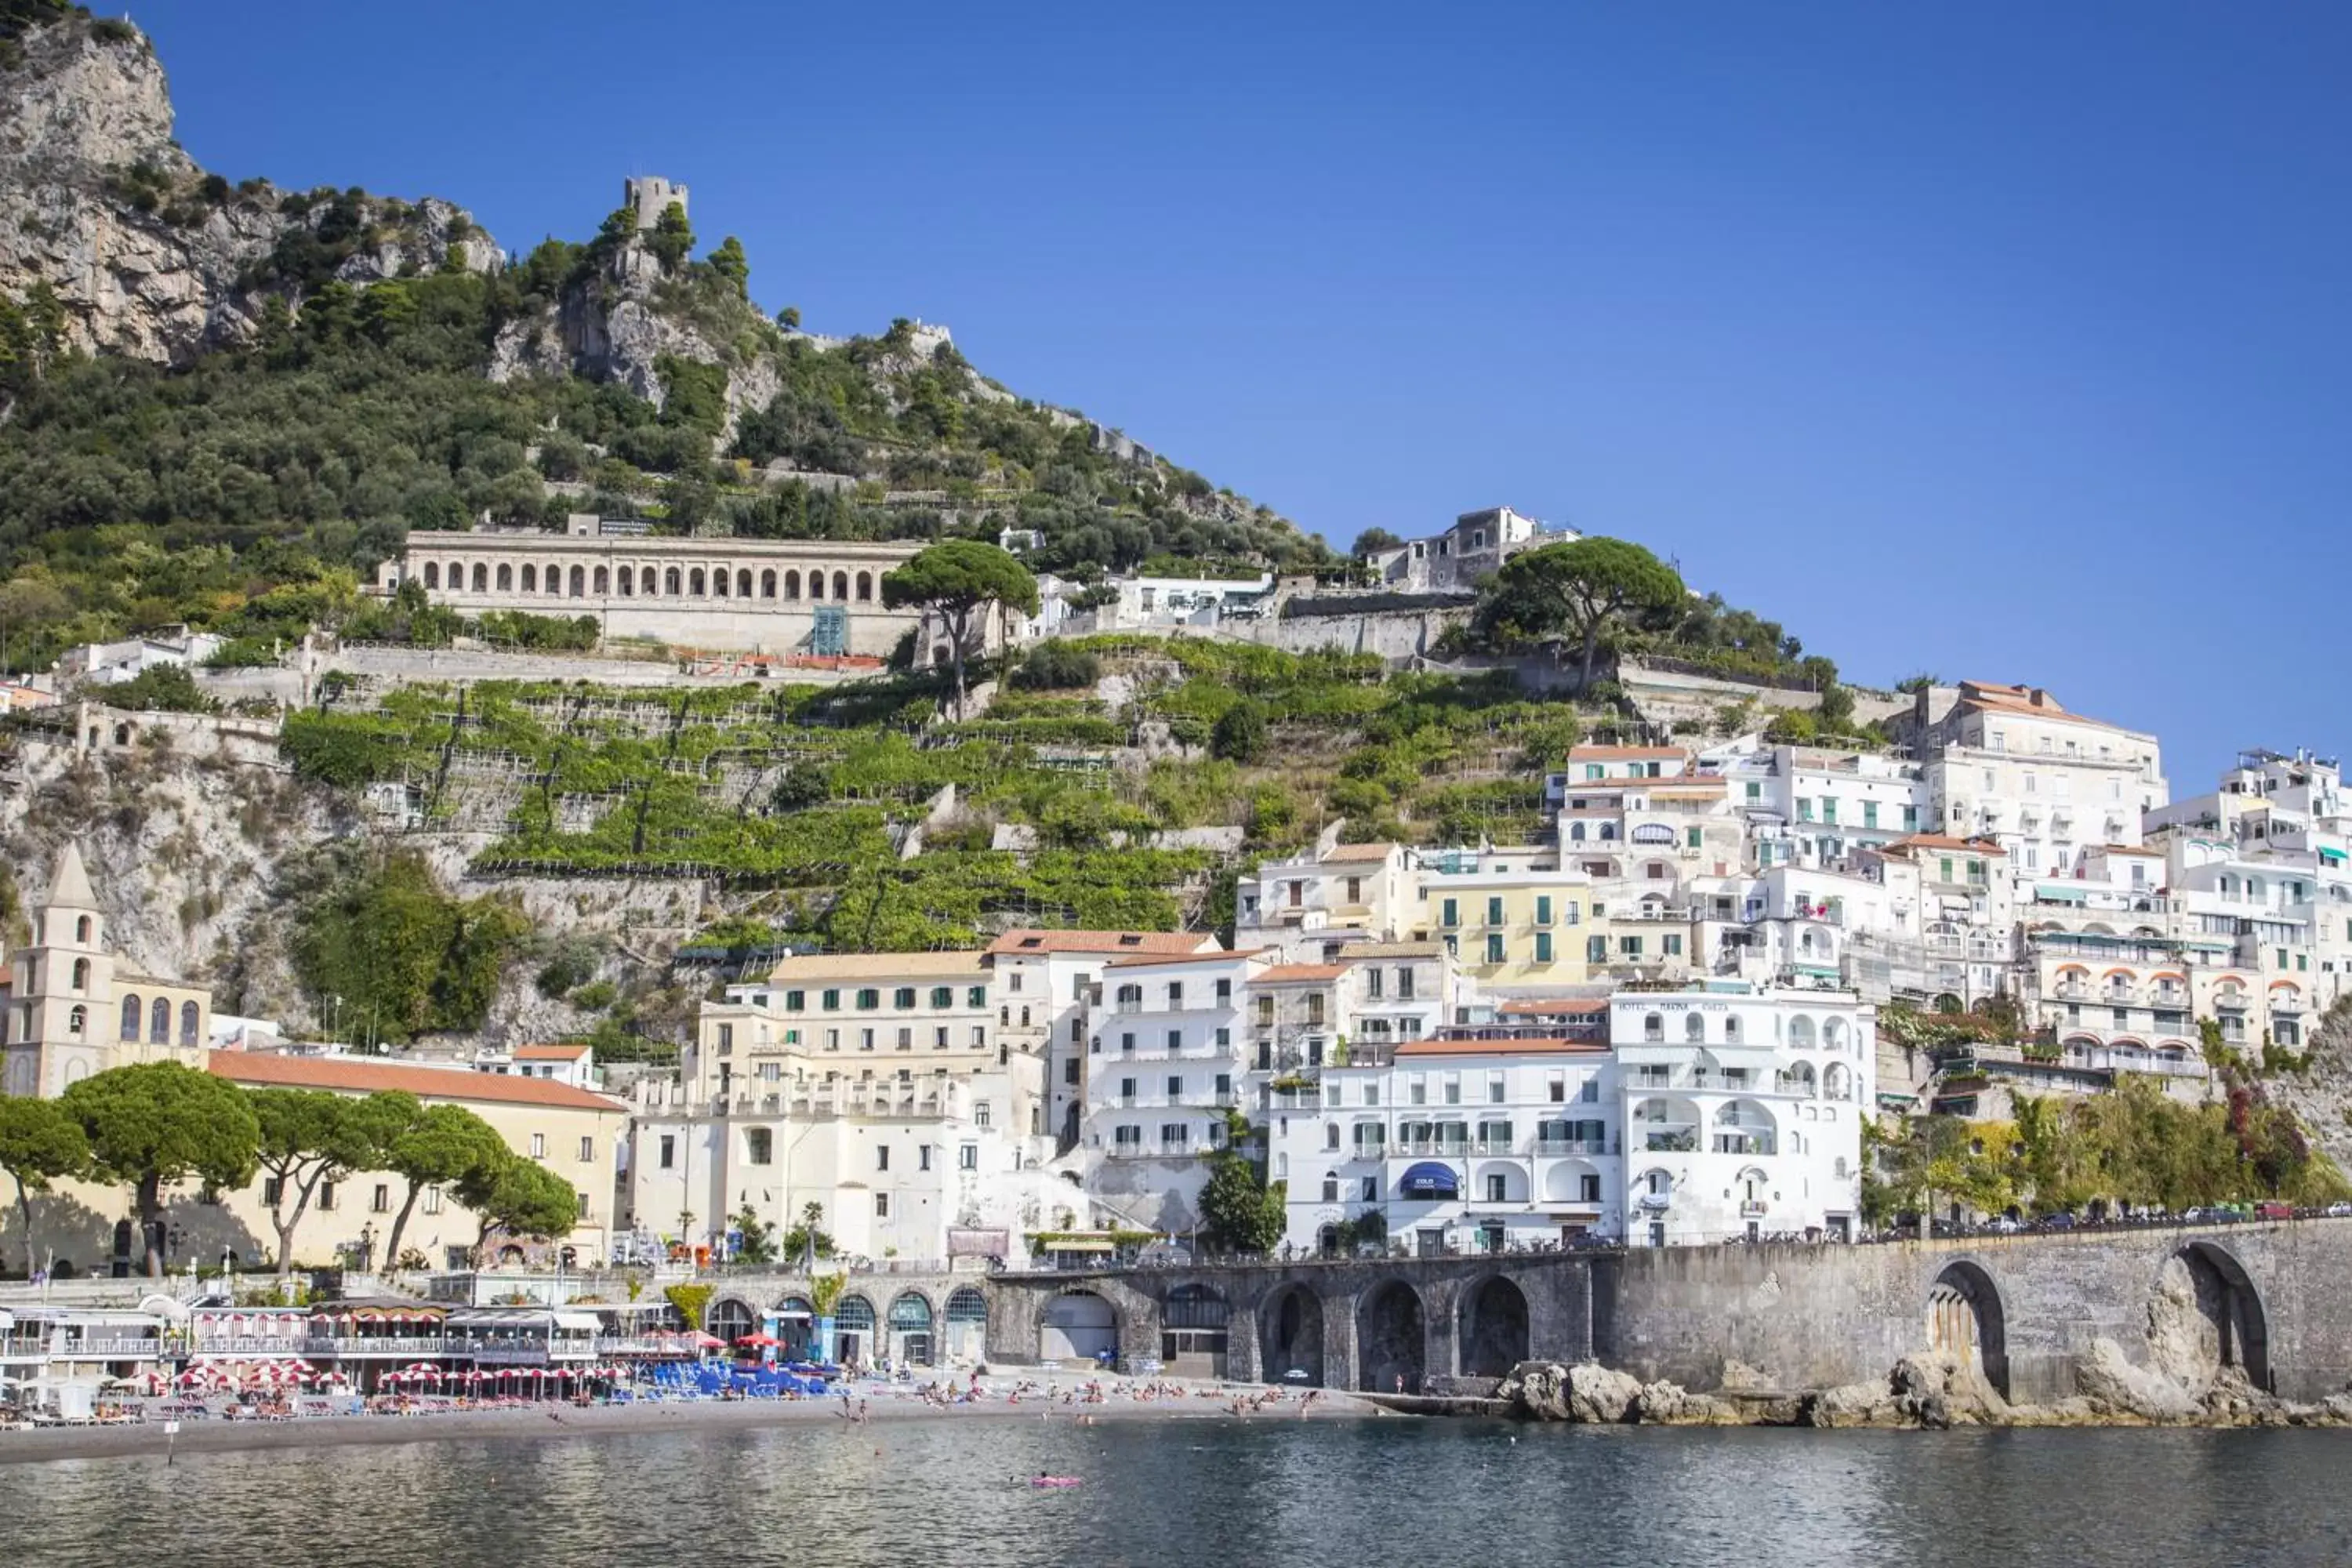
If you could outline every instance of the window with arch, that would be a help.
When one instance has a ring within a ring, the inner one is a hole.
[[[795,601],[801,598],[801,574],[796,570],[790,570],[784,574],[784,599]]]
[[[536,566],[527,563],[520,568],[520,590],[526,594],[538,592],[538,581]]]
[[[846,572],[837,571],[833,574],[832,584],[832,597],[836,601],[845,601],[849,596],[849,580]]]
[[[126,1042],[136,1042],[140,1038],[142,1002],[137,994],[129,994],[124,997],[121,1010],[120,1039]]]
[[[88,1010],[86,1006],[77,1005],[70,1009],[68,1016],[68,1029],[69,1034],[78,1037],[86,1035]]]
[[[1339,1201],[1339,1184],[1336,1173],[1327,1171],[1322,1181],[1322,1201],[1328,1203],[1336,1203]]]
[[[92,917],[85,914],[78,918],[76,924],[76,941],[78,945],[88,946],[91,944],[94,935],[94,922]]]
[[[1789,1043],[1796,1048],[1812,1048],[1816,1042],[1815,1026],[1811,1018],[1801,1015],[1790,1019],[1789,1026]]]
[[[825,578],[823,571],[812,571],[808,578],[809,597],[813,600],[822,600],[825,598]]]
[[[663,574],[663,593],[669,596],[678,596],[681,593],[681,575],[678,568],[672,566],[666,569]]]
[[[618,595],[625,597],[634,596],[634,570],[631,566],[624,565],[616,569],[615,584]]]
[[[1326,1152],[1336,1152],[1340,1148],[1341,1135],[1339,1127],[1335,1123],[1326,1123]]]
[[[73,991],[80,992],[88,990],[91,968],[89,961],[85,958],[77,958],[72,963],[70,973],[70,987]]]
[[[586,591],[586,574],[583,566],[575,564],[571,568],[569,577],[569,596],[575,599],[584,597]]]
[[[747,599],[752,597],[752,575],[750,569],[740,569],[737,574],[737,597]]]
[[[1685,1015],[1685,1034],[1686,1042],[1699,1042],[1705,1039],[1705,1021],[1702,1015],[1696,1013]]]
[[[873,584],[871,573],[862,571],[856,575],[856,596],[858,601],[865,602],[870,601],[873,596]]]
[[[152,1002],[150,1014],[149,1042],[154,1044],[168,1044],[171,1037],[171,1005],[168,998],[157,997]]]
[[[1583,842],[1586,838],[1586,825],[1581,821],[1571,822],[1570,837],[1573,842]]]
[[[691,597],[708,597],[707,577],[705,571],[700,568],[690,569],[688,581],[688,595]]]
[[[727,569],[722,567],[715,570],[712,574],[712,591],[715,597],[730,597],[730,575]]]
[[[186,1001],[182,1004],[180,1013],[180,1043],[182,1047],[192,1047],[199,1044],[200,1009],[194,1001]]]
[[[513,584],[513,568],[509,563],[500,563],[497,569],[496,582],[498,590],[501,592],[511,591]]]
[[[440,572],[437,564],[430,562],[424,564],[423,572],[424,586],[429,590],[437,590],[440,586]]]
[[[778,595],[777,573],[772,569],[767,569],[761,573],[760,595],[762,599],[774,600]]]
[[[601,597],[608,595],[610,591],[610,574],[607,567],[599,564],[594,570],[593,580],[593,591],[594,595]]]
[[[1643,1023],[1643,1040],[1650,1042],[1664,1042],[1665,1036],[1662,1015],[1652,1013],[1645,1016]]]
[[[488,593],[489,582],[488,564],[484,563],[476,563],[472,569],[472,591],[478,594]]]

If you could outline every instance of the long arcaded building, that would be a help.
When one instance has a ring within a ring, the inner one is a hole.
[[[880,578],[921,548],[911,542],[678,538],[603,531],[594,518],[580,517],[564,535],[530,531],[413,531],[403,555],[381,567],[377,587],[385,594],[412,580],[435,602],[470,614],[506,610],[562,616],[596,616],[607,637],[648,637],[673,644],[793,656],[888,656],[905,633],[923,628],[922,613],[884,605]],[[919,662],[929,663],[936,651],[923,637],[916,648]]]

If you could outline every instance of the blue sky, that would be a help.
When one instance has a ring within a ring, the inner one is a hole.
[[[510,248],[591,234],[632,171],[687,181],[703,242],[740,235],[763,305],[798,304],[815,331],[878,331],[896,314],[947,322],[978,366],[1024,394],[1082,407],[1343,545],[1373,524],[1410,535],[1498,501],[1673,555],[1695,583],[1780,620],[1860,681],[1923,671],[2045,684],[2074,708],[2162,734],[2177,794],[2202,788],[2239,745],[2352,744],[2336,601],[2352,580],[2341,502],[2352,476],[2352,7],[2323,4],[1793,5],[1140,7],[415,3],[392,10],[276,0],[151,0],[137,10],[172,74],[184,144],[219,173],[457,199]]]

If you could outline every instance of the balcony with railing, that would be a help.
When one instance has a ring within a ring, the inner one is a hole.
[[[447,1353],[451,1342],[442,1334],[368,1335],[323,1333],[311,1335],[301,1343],[299,1353],[310,1357],[341,1360],[362,1360],[378,1357],[409,1359],[436,1357]]]
[[[1400,1137],[1391,1145],[1392,1153],[1404,1156],[1433,1156],[1444,1158],[1465,1158],[1471,1152],[1472,1142],[1466,1135],[1458,1137]]]
[[[1535,1141],[1534,1151],[1538,1155],[1557,1157],[1574,1156],[1604,1156],[1617,1152],[1609,1141],[1605,1139],[1561,1138],[1538,1136]]]
[[[199,1357],[285,1357],[304,1355],[315,1340],[306,1331],[268,1335],[213,1333],[198,1331],[189,1339],[190,1353]]]

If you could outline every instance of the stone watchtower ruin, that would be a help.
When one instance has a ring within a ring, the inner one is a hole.
[[[688,188],[661,176],[625,177],[624,205],[634,212],[636,228],[641,232],[652,230],[667,205],[674,202],[686,210],[688,204]]]

